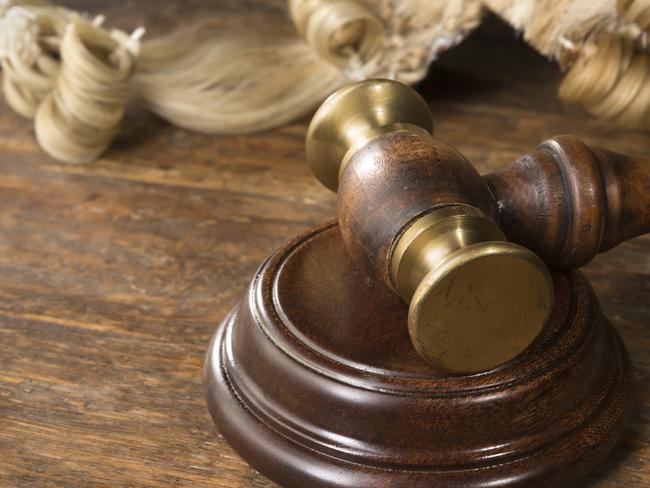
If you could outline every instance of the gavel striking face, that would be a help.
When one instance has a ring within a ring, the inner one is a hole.
[[[549,271],[540,257],[556,268],[575,268],[588,262],[594,255],[636,235],[650,231],[650,160],[629,158],[600,148],[589,148],[572,135],[550,139],[503,171],[483,176],[456,150],[432,137],[432,117],[425,102],[411,88],[388,80],[369,80],[344,87],[326,100],[312,119],[307,138],[307,158],[317,179],[338,194],[340,231],[348,250],[409,304],[408,327],[413,344],[423,358],[443,370],[458,373],[471,373],[489,370],[519,355],[538,335],[551,312],[554,289]]]

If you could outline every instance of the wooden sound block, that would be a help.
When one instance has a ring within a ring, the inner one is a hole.
[[[600,310],[597,299],[585,278],[578,272],[554,273],[555,307],[541,335],[525,353],[498,369],[470,376],[454,376],[436,370],[421,359],[410,342],[406,326],[407,306],[378,282],[364,274],[345,252],[337,224],[330,224],[303,235],[270,257],[255,276],[246,296],[217,329],[207,354],[205,377],[209,409],[220,432],[240,455],[268,478],[288,487],[439,487],[570,486],[605,457],[619,437],[631,411],[631,372],[625,346]]]

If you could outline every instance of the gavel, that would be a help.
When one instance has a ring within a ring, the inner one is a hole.
[[[539,334],[553,307],[553,281],[545,263],[553,268],[568,269],[583,266],[596,255],[628,239],[650,231],[650,159],[630,157],[585,144],[573,136],[557,136],[546,141],[502,171],[481,176],[471,163],[452,147],[434,138],[432,116],[425,101],[411,88],[390,80],[369,80],[345,86],[324,101],[313,118],[307,134],[307,160],[320,183],[338,193],[339,224],[344,243],[351,254],[409,304],[408,329],[414,347],[424,359],[442,370],[465,375],[495,368],[521,354]]]

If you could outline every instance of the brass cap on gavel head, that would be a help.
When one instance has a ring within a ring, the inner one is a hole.
[[[307,137],[307,159],[313,173],[322,184],[333,191],[337,192],[339,175],[349,157],[374,137],[407,126],[420,128],[432,134],[433,123],[430,111],[426,103],[417,92],[403,84],[390,80],[378,79],[351,83],[336,91],[323,103],[314,116],[309,127]]]
[[[409,334],[416,349],[424,359],[441,369],[452,373],[467,374],[490,370],[514,358],[530,345],[540,332],[550,313],[552,306],[552,281],[546,266],[537,256],[526,248],[506,241],[497,225],[476,208],[465,205],[455,205],[435,210],[415,220],[396,242],[391,259],[391,276],[395,288],[405,301],[410,304],[408,318]]]

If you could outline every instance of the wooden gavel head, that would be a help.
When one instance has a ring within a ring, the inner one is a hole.
[[[549,139],[502,171],[481,176],[458,151],[432,137],[432,118],[424,101],[412,89],[391,80],[370,80],[346,86],[327,99],[314,116],[307,135],[307,158],[316,177],[327,187],[338,192],[340,229],[346,246],[359,262],[368,264],[384,282],[410,304],[408,322],[412,343],[423,357],[440,368],[454,372],[468,373],[490,369],[516,356],[534,340],[548,316],[552,303],[552,282],[543,261],[555,268],[572,269],[588,263],[595,255],[637,235],[650,232],[650,160],[588,146],[574,136],[559,136]]]
[[[431,115],[425,102],[409,87],[387,80],[371,80],[344,87],[327,99],[313,118],[307,137],[307,157],[315,175],[324,185],[338,193],[340,227],[345,244],[353,255],[378,273],[380,278],[409,304],[408,327],[411,340],[421,356],[443,370],[460,373],[478,372],[494,368],[520,354],[538,335],[550,312],[552,301],[552,281],[546,266],[532,251],[507,240],[493,219],[495,203],[483,179],[468,161],[451,147],[433,139]]]

